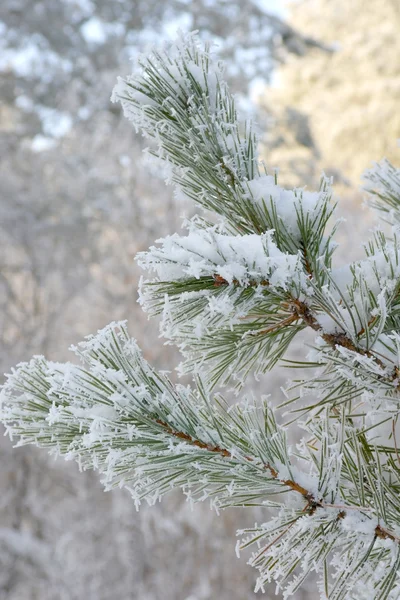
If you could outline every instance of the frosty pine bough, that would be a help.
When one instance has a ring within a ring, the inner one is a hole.
[[[140,301],[149,315],[162,315],[161,335],[179,346],[184,358],[179,370],[193,375],[193,386],[173,385],[164,374],[156,372],[144,359],[135,341],[129,337],[124,322],[110,325],[74,348],[82,365],[52,363],[40,356],[16,367],[2,389],[2,420],[10,436],[22,444],[32,443],[78,461],[82,469],[98,469],[107,488],[126,486],[138,507],[144,499],[151,505],[172,488],[180,487],[191,501],[209,500],[215,509],[256,505],[268,508],[268,522],[239,532],[238,552],[250,548],[250,563],[260,571],[256,588],[262,590],[273,580],[286,599],[294,595],[310,572],[317,573],[322,600],[397,600],[400,596],[400,453],[395,440],[400,398],[399,334],[400,320],[400,279],[398,225],[400,218],[400,172],[384,160],[365,176],[371,203],[393,227],[388,237],[379,228],[365,246],[365,259],[340,268],[333,267],[336,229],[330,182],[323,176],[319,191],[285,190],[257,159],[257,141],[250,122],[239,124],[233,99],[223,79],[223,65],[192,34],[140,60],[136,73],[116,85],[112,95],[138,130],[153,141],[151,152],[167,165],[173,185],[207,211],[186,223],[187,235],[171,235],[138,256],[139,263],[150,275],[140,285]],[[244,398],[233,407],[212,389],[230,383],[239,391],[247,375],[265,373],[281,359],[296,335],[307,327],[316,333],[312,353],[301,364],[314,366],[313,375],[303,382],[303,414],[287,428],[276,422],[274,410],[265,399]],[[287,445],[289,427],[303,430],[301,443],[294,447]],[[206,220],[210,210],[219,217],[212,222]],[[314,395],[306,407],[307,391]]]

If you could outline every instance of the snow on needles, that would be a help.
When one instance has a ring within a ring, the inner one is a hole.
[[[207,52],[201,51],[199,41],[196,35],[188,33],[173,43],[166,43],[163,52],[153,51],[151,56],[139,57],[133,73],[125,78],[118,77],[118,81],[112,92],[111,102],[121,102],[125,116],[138,125],[146,120],[144,107],[160,108],[165,103],[175,104],[181,102],[187,108],[195,98],[196,92],[204,93],[210,105],[216,107],[218,81],[222,74],[221,62],[214,60],[212,55]],[[157,76],[157,94],[154,88],[154,76]],[[150,64],[154,69],[149,69]]]
[[[257,203],[265,203],[267,210],[275,212],[285,228],[293,235],[300,240],[301,234],[299,227],[299,217],[307,218],[314,220],[320,211],[326,198],[326,192],[312,192],[301,189],[288,190],[281,187],[277,184],[274,176],[268,175],[263,175],[246,183],[251,198]]]
[[[187,236],[172,235],[158,241],[162,247],[151,247],[149,252],[140,253],[137,258],[140,266],[145,269],[155,272],[161,281],[170,281],[188,278],[213,277],[218,276],[224,279],[228,284],[235,282],[241,285],[255,284],[267,281],[270,286],[286,288],[288,284],[299,271],[300,259],[299,255],[291,255],[280,252],[273,240],[273,232],[267,232],[261,235],[251,234],[240,236],[235,236],[217,233],[214,228],[191,230]]]

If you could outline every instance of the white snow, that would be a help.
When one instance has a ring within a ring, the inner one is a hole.
[[[53,72],[58,68],[66,72],[71,72],[73,65],[68,59],[63,58],[52,50],[50,48],[47,40],[38,34],[30,37],[22,38],[18,47],[7,47],[7,38],[0,39],[0,72],[7,72],[12,71],[19,77],[27,78],[38,77],[45,81],[50,81]]]
[[[36,110],[42,122],[43,131],[46,136],[57,138],[61,138],[68,134],[72,127],[73,123],[73,119],[69,113],[43,106],[38,106]]]
[[[330,315],[326,313],[319,314],[317,318],[322,328],[326,332],[333,333],[339,330],[348,331],[353,335],[365,328],[365,324],[371,321],[373,317],[386,317],[387,302],[397,285],[400,277],[400,264],[398,260],[398,251],[394,244],[388,243],[385,249],[377,251],[366,259],[331,270],[330,274],[331,280],[330,285],[325,287],[324,294],[326,299],[330,298],[331,302],[334,307],[335,319]]]
[[[123,35],[125,31],[125,27],[122,23],[114,22],[105,22],[97,17],[92,17],[80,26],[80,31],[86,42],[90,45],[101,45],[107,42],[110,36],[119,36]]]
[[[155,272],[160,279],[164,281],[218,275],[229,283],[236,281],[241,284],[245,284],[251,281],[260,282],[267,279],[271,287],[285,287],[294,276],[298,274],[299,256],[285,254],[279,250],[273,240],[273,232],[267,232],[263,235],[251,234],[240,236],[234,236],[217,233],[214,228],[193,230],[186,236],[174,235],[158,240],[162,248],[151,247],[149,252],[139,253],[137,259],[141,267]]]
[[[140,56],[131,76],[130,75],[124,79],[119,78],[111,96],[113,102],[120,101],[123,107],[125,116],[138,125],[144,117],[139,107],[133,105],[131,100],[144,106],[150,106],[162,105],[169,100],[171,109],[177,97],[184,95],[186,102],[190,103],[195,96],[194,91],[194,85],[198,85],[209,96],[209,104],[211,108],[215,107],[217,86],[222,73],[220,63],[214,59],[212,55],[199,54],[196,59],[187,57],[187,44],[192,44],[191,50],[193,54],[197,52],[198,39],[192,34],[180,37],[175,43],[166,44],[166,52],[158,52],[150,57],[153,67],[158,71],[159,83],[157,94],[153,97],[149,98],[146,93],[148,78],[146,71],[148,65]],[[133,84],[139,91],[132,89]]]
[[[245,184],[249,191],[249,195],[255,202],[260,203],[264,202],[268,210],[275,211],[285,228],[292,234],[298,237],[300,236],[298,223],[299,215],[304,215],[304,218],[316,216],[321,209],[322,203],[326,198],[326,192],[311,192],[301,189],[288,190],[283,188],[276,184],[274,176],[267,175],[263,175],[250,181]]]
[[[61,138],[68,134],[73,125],[73,118],[68,112],[59,110],[40,104],[34,104],[28,96],[24,95],[20,95],[16,99],[15,103],[18,108],[28,113],[35,113],[41,121],[44,135],[39,135],[32,141],[32,145],[35,151],[40,151],[46,147],[46,140],[52,138]],[[79,110],[78,115],[81,119],[84,116],[89,117]]]
[[[24,95],[20,95],[16,97],[15,102],[15,106],[26,112],[31,112],[34,108],[34,104],[33,99],[28,96]]]
[[[42,567],[47,564],[50,559],[50,546],[40,539],[35,537],[29,531],[21,531],[4,527],[0,527],[0,546],[4,546],[17,557],[24,557],[41,566]]]
[[[56,146],[58,142],[53,138],[41,135],[42,134],[38,134],[34,136],[30,144],[31,150],[36,153],[42,152],[50,150]]]

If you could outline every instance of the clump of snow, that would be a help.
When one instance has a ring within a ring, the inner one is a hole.
[[[326,192],[312,192],[301,189],[288,190],[281,187],[276,183],[274,176],[266,175],[261,176],[249,181],[245,184],[248,189],[249,196],[255,203],[265,203],[267,210],[275,213],[288,232],[300,239],[301,235],[299,228],[299,219],[305,220],[308,218],[312,220],[317,217],[327,197]]]
[[[279,250],[273,240],[273,232],[267,232],[261,235],[251,234],[240,236],[227,235],[216,232],[214,228],[191,230],[187,236],[181,236],[177,234],[158,240],[162,247],[151,247],[148,252],[140,253],[137,258],[140,266],[145,269],[155,272],[160,280],[171,281],[188,278],[198,278],[208,276],[219,276],[230,284],[235,281],[243,285],[253,282],[261,282],[267,279],[270,286],[285,288],[299,269],[299,256],[286,254]]]
[[[341,528],[345,531],[351,533],[357,533],[368,536],[373,537],[377,526],[378,522],[376,518],[371,518],[364,514],[358,511],[348,511],[345,515],[340,521]]]
[[[114,86],[111,97],[111,101],[114,102],[121,101],[124,111],[125,116],[129,118],[132,113],[132,106],[125,99],[139,103],[145,106],[157,106],[157,102],[142,92],[132,87],[136,82],[134,76],[129,76],[125,79],[119,76],[117,78],[117,84]]]

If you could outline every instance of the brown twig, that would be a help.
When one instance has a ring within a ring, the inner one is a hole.
[[[302,495],[307,502],[303,512],[307,512],[311,515],[320,507],[326,507],[330,508],[341,509],[337,516],[338,520],[345,518],[347,510],[357,510],[356,507],[341,505],[334,505],[326,504],[321,500],[317,500],[312,493],[294,480],[286,479],[280,479],[278,471],[268,463],[264,463],[264,469],[268,470],[272,478],[278,481],[293,491]],[[217,445],[213,445],[194,438],[188,434],[175,430],[167,423],[160,419],[156,419],[156,423],[162,427],[169,434],[201,449],[218,454],[228,459],[234,459],[231,452]],[[375,536],[381,539],[389,539],[397,543],[400,543],[400,537],[378,524],[375,529]],[[245,461],[254,462],[252,457],[245,456]],[[363,512],[363,507],[359,507],[360,512]],[[283,534],[274,541],[275,543]],[[369,511],[372,509],[364,509]]]
[[[389,531],[385,528],[379,525],[375,528],[375,536],[381,539],[389,539],[397,543],[399,543],[400,541],[400,537]]]
[[[302,246],[302,250],[304,262],[304,267],[310,279],[314,278],[313,277],[313,272],[311,264],[308,259],[308,256],[307,249],[303,243],[300,245]]]
[[[380,367],[385,368],[385,366],[383,362],[369,351],[355,345],[351,339],[344,333],[328,333],[324,332],[321,326],[306,303],[297,299],[293,299],[291,302],[292,311],[299,316],[307,326],[311,327],[315,331],[319,333],[324,341],[333,348],[340,346],[359,354],[372,358],[373,358]]]
[[[398,419],[398,415],[396,415],[396,418],[392,420],[392,428],[393,438],[395,450],[396,455],[398,463],[400,464],[400,458],[397,444],[395,428]]]
[[[233,458],[231,452],[218,446],[214,446],[193,438],[188,434],[172,429],[169,424],[157,418],[156,423],[162,426],[166,431],[168,433],[173,436],[183,440],[201,449],[219,454],[226,458]],[[291,480],[280,480],[278,471],[268,463],[264,463],[264,468],[269,471],[272,477],[289,487],[291,489],[301,494],[308,500],[310,496],[309,492],[298,483]],[[244,456],[245,460],[252,462],[255,460],[251,457]]]
[[[369,328],[374,324],[378,317],[376,316],[374,316],[368,321],[367,326]],[[365,333],[365,328],[363,327],[357,334],[358,338],[359,337]]]
[[[279,322],[263,330],[251,332],[248,334],[254,336],[266,335],[287,326],[296,321],[300,319],[299,318],[296,314],[293,314]]]
[[[287,302],[282,302],[282,309],[288,309],[308,326],[320,334],[323,340],[334,349],[338,346],[340,346],[354,352],[374,359],[377,365],[386,370],[386,365],[373,353],[358,346],[343,332],[337,333],[328,333],[324,332],[320,324],[307,304],[299,299],[292,298]],[[214,274],[215,287],[228,286],[229,282],[220,275]],[[255,281],[251,281],[247,282],[246,287],[255,287],[259,285],[265,286],[269,286],[267,279],[259,282]],[[279,326],[274,325],[260,332],[256,332],[251,335],[266,335],[274,331]],[[400,370],[395,366],[391,379],[393,381],[400,378]],[[281,327],[289,325],[295,320],[288,316],[286,324],[283,320],[279,325]],[[239,281],[233,280],[234,285],[240,285]],[[361,330],[357,335],[360,336],[365,331]],[[372,324],[374,320],[371,320],[368,325]],[[400,389],[400,381],[397,389]]]
[[[231,285],[225,278],[218,274],[213,274],[214,284],[215,287],[225,287]],[[265,286],[269,286],[269,281],[267,280],[255,281],[257,280],[249,280],[243,287],[250,287]],[[237,279],[233,279],[232,284],[237,286],[241,286],[241,283]]]

